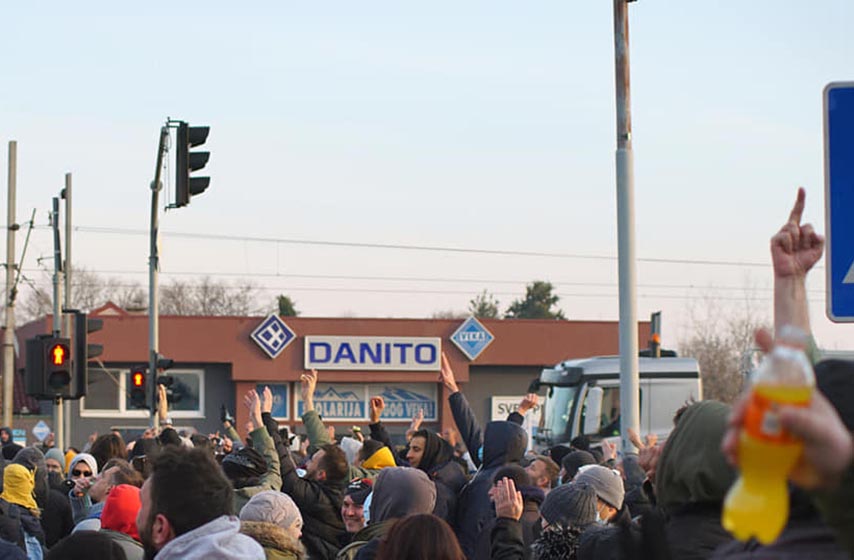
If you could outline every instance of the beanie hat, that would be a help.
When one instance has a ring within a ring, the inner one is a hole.
[[[50,448],[45,455],[45,459],[52,459],[59,463],[61,467],[63,472],[65,471],[66,462],[65,457],[61,451],[57,448]]]
[[[593,455],[587,451],[573,451],[564,457],[561,464],[566,474],[564,480],[567,481],[572,480],[578,472],[579,468],[585,465],[592,465],[597,463]]]
[[[72,459],[68,468],[68,473],[70,474],[78,463],[83,462],[89,467],[94,477],[98,474],[98,467],[96,459],[91,454],[87,453],[79,453]]]
[[[141,507],[140,489],[134,486],[126,484],[121,484],[112,488],[107,496],[101,515],[101,528],[118,532],[128,535],[136,541],[140,540],[137,527],[136,520]]]
[[[584,482],[577,482],[570,485],[559,486],[549,492],[540,508],[540,514],[549,524],[564,527],[574,526],[582,528],[594,522],[596,518],[596,493],[592,486]]]
[[[570,453],[573,451],[567,445],[556,445],[548,450],[549,457],[559,465],[561,464],[563,459]]]
[[[36,510],[38,507],[33,495],[35,484],[34,473],[21,464],[14,463],[5,467],[3,474],[3,491],[0,495],[0,497],[9,503],[19,505],[31,510]]]
[[[621,475],[617,471],[598,465],[590,465],[581,468],[575,478],[573,483],[579,483],[584,482],[590,485],[594,490],[598,498],[618,510],[622,508],[624,497],[624,487]]]
[[[239,512],[240,521],[251,521],[271,523],[287,530],[294,526],[301,528],[303,524],[303,520],[300,510],[290,496],[278,491],[267,490],[254,495]]]
[[[353,503],[360,506],[364,505],[365,501],[373,488],[373,482],[371,479],[363,478],[356,478],[349,483],[345,495],[350,496]]]
[[[388,467],[395,467],[396,465],[393,454],[387,446],[383,446],[365,460],[362,462],[362,467],[366,469],[382,469]],[[367,448],[363,447],[363,451]]]
[[[256,450],[247,446],[225,456],[222,461],[222,468],[228,478],[234,482],[239,482],[251,478],[256,478],[264,475],[267,471],[267,466],[265,458]]]

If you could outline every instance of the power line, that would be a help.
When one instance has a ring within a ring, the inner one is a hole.
[[[617,261],[617,256],[556,252],[522,251],[440,246],[373,243],[306,239],[226,235],[220,234],[177,232],[161,230],[161,234],[177,238],[223,241],[267,243],[335,247],[414,251],[489,255],[494,256],[513,256],[610,261]],[[715,266],[759,267],[766,268],[770,267],[772,263],[764,262],[734,261],[703,259],[688,259],[641,257],[636,261],[659,264],[669,264]],[[125,228],[90,226],[74,226],[74,230],[83,233],[144,236],[150,235],[147,230]]]

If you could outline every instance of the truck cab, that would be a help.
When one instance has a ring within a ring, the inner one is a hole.
[[[617,355],[565,361],[542,371],[540,377],[532,383],[531,389],[548,388],[541,424],[534,437],[536,449],[543,449],[560,444],[568,444],[574,437],[584,434],[594,442],[620,436],[620,359]],[[639,391],[640,428],[642,433],[655,433],[664,438],[672,430],[674,413],[686,403],[702,399],[702,386],[698,361],[692,358],[668,357],[639,357]]]

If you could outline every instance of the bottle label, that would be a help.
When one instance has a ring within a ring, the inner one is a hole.
[[[780,403],[754,390],[751,396],[744,422],[744,428],[751,437],[767,442],[781,444],[795,444],[799,441],[783,428],[780,417]],[[807,402],[786,402],[786,406],[807,406]]]

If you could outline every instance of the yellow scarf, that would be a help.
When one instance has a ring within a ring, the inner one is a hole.
[[[39,510],[33,495],[34,489],[34,473],[22,465],[18,464],[10,464],[3,470],[3,491],[0,495],[0,497],[9,503],[19,505],[31,510]]]
[[[366,469],[381,469],[387,467],[392,467],[396,466],[395,460],[391,451],[386,445],[377,451],[370,457],[363,462],[361,466]]]

